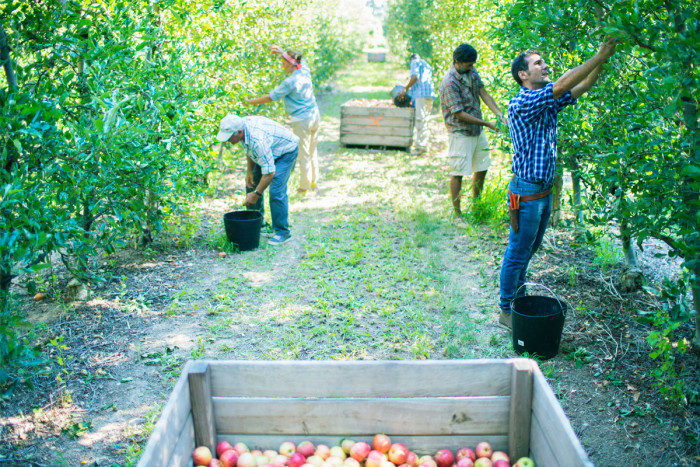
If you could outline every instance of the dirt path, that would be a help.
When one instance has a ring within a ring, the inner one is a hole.
[[[355,88],[338,88],[324,96],[320,154],[322,173],[318,191],[304,197],[291,195],[292,241],[278,248],[262,242],[259,250],[220,257],[216,247],[223,237],[221,214],[241,204],[243,167],[239,155],[215,186],[214,195],[200,203],[192,216],[180,219],[178,231],[170,231],[153,250],[124,250],[104,271],[114,279],[93,291],[87,303],[25,302],[35,322],[43,322],[44,342],[62,336],[64,341],[47,345],[52,369],[68,383],[63,390],[52,372],[31,378],[42,395],[20,387],[3,407],[1,461],[11,465],[128,465],[138,458],[138,446],[147,435],[185,361],[192,358],[237,359],[385,359],[500,358],[513,356],[508,334],[496,326],[498,272],[506,238],[504,226],[486,224],[457,228],[450,221],[445,172],[445,135],[437,119],[432,122],[434,136],[430,155],[418,158],[401,151],[348,149],[338,146],[338,105],[350,96],[372,95],[379,90],[361,83]],[[569,314],[564,345],[570,350],[542,366],[594,461],[602,465],[641,464],[652,455],[662,465],[691,465],[681,435],[655,429],[656,420],[651,416],[617,418],[635,394],[623,386],[607,383],[604,355],[581,366],[571,352],[588,342],[590,311],[575,308]],[[533,265],[536,280],[545,272],[552,283],[565,291],[567,267],[574,259],[561,244],[567,242],[566,234],[553,232]],[[505,169],[505,161],[496,160],[485,196],[499,196],[498,172]],[[376,72],[401,75],[398,67],[384,66]],[[592,296],[599,284],[593,282],[585,292]]]

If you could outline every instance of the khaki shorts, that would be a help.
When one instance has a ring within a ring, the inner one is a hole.
[[[491,164],[489,141],[483,130],[478,136],[467,136],[455,133],[450,133],[449,138],[448,161],[450,168],[450,176],[463,176],[470,175],[474,172],[480,172],[488,170]]]

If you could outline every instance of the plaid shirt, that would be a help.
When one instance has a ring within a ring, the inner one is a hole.
[[[257,116],[243,117],[244,125],[244,138],[241,143],[245,149],[247,154],[255,163],[261,167],[261,171],[262,175],[276,172],[274,161],[283,155],[292,152],[298,148],[298,144],[299,138],[290,131],[281,125],[265,117]]]
[[[519,93],[510,100],[508,111],[509,129],[514,151],[512,163],[512,170],[515,175],[529,181],[551,183],[554,177],[557,154],[556,148],[557,138],[557,114],[567,106],[576,102],[569,91],[555,101],[553,97],[553,83],[548,83],[545,87],[537,90],[531,90],[525,87],[521,87]]]
[[[433,75],[433,70],[427,62],[419,58],[411,61],[410,64],[410,76],[418,78],[416,82],[410,89],[412,99],[413,98],[422,97],[435,97],[434,87],[432,73]]]
[[[485,86],[475,68],[465,75],[459,74],[453,65],[444,77],[439,88],[442,112],[448,132],[453,133],[459,133],[468,136],[478,136],[482,130],[482,125],[470,124],[457,119],[455,114],[462,110],[477,118],[482,119],[479,91]]]

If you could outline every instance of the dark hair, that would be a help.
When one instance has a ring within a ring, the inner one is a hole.
[[[456,48],[453,53],[453,61],[466,62],[476,62],[478,54],[475,48],[468,44],[464,43]]]
[[[419,59],[420,57],[418,53],[412,53],[410,56],[410,60]]]
[[[541,55],[539,52],[530,50],[530,51],[520,53],[513,61],[511,67],[511,72],[513,77],[518,85],[522,85],[522,81],[518,75],[519,71],[528,71],[529,67],[527,60],[529,56],[534,54]]]
[[[299,63],[301,63],[302,59],[302,55],[299,53],[291,50],[287,50],[287,53],[288,55]]]

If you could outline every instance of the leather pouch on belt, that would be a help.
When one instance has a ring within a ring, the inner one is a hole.
[[[519,213],[520,195],[512,192],[508,189],[509,201],[509,213],[510,223],[511,227],[516,234],[519,230]]]

